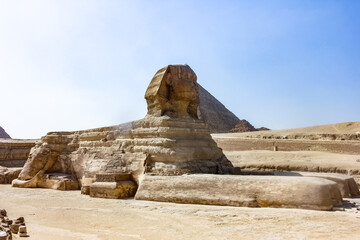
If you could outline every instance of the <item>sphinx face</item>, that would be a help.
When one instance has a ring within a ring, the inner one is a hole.
[[[187,78],[174,78],[172,82],[172,95],[171,97],[175,100],[182,101],[186,101],[190,102],[195,101],[198,99],[198,87],[195,79]]]
[[[149,86],[145,95],[148,105],[148,116],[160,116],[165,115],[176,118],[179,117],[191,117],[197,119],[197,108],[199,104],[199,97],[196,73],[187,65],[170,65],[161,69],[156,73]]]

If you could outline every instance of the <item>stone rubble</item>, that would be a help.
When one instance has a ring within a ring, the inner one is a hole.
[[[20,217],[16,219],[12,220],[10,220],[5,209],[0,209],[0,240],[12,240],[13,238],[13,234],[17,234],[21,237],[29,237],[28,233],[27,235],[27,230],[24,217]]]

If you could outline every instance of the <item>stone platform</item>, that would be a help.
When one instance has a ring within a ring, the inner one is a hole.
[[[330,180],[336,182],[341,193],[343,198],[359,197],[360,193],[356,183],[353,177],[346,175],[342,174],[328,173],[304,172],[275,172],[276,177],[277,176],[296,176],[313,177],[322,178]]]
[[[342,199],[341,194],[336,183],[325,179],[309,177],[290,177],[268,176],[242,176],[222,175],[200,174],[193,175],[173,176],[172,177],[162,176],[144,176],[135,197],[138,200],[144,200],[193,204],[220,205],[250,207],[268,207],[299,208],[317,210],[331,210],[334,206],[342,204]]]

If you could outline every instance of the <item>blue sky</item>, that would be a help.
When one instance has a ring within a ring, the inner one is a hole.
[[[274,129],[281,129],[360,120],[360,1],[130,1],[90,0],[34,1],[0,0],[0,125],[14,138],[38,138],[50,131],[86,129],[117,124],[142,118],[146,113],[145,90],[155,72],[167,64],[189,64],[198,76],[198,82],[241,119],[246,119],[257,127],[265,126]]]

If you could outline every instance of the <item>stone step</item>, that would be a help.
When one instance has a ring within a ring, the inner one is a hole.
[[[103,198],[117,199],[134,197],[137,189],[137,185],[135,182],[131,181],[118,181],[116,182],[95,182],[90,185],[90,197]]]
[[[132,179],[131,174],[123,173],[101,173],[96,175],[96,181],[90,185],[89,192],[90,197],[105,198],[117,199],[124,198],[134,197],[137,189],[137,185]]]
[[[126,181],[130,181],[131,179],[131,174],[125,173],[98,173],[100,174],[96,174],[96,181],[94,182],[113,182]]]
[[[325,179],[310,177],[290,177],[268,176],[239,176],[227,175],[205,174],[192,174],[194,175],[170,176],[153,176],[145,175],[135,197],[136,200],[140,200],[170,202],[192,204],[200,204],[234,206],[253,207],[272,207],[299,208],[317,210],[330,210],[335,206],[342,204],[342,199],[341,194],[336,183],[332,181]]]

